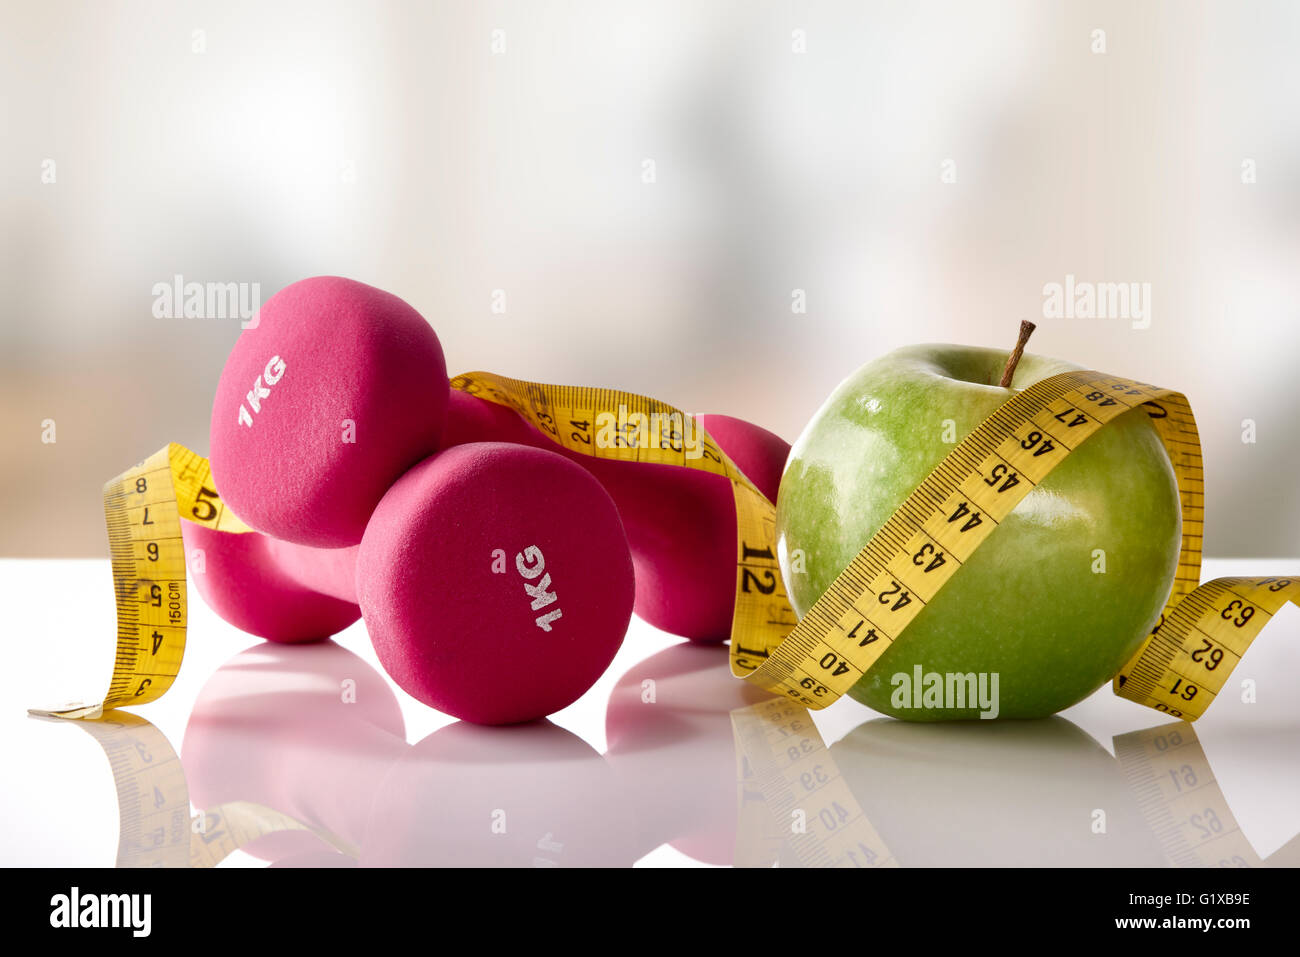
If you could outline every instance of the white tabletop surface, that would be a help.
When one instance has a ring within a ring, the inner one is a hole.
[[[695,647],[635,620],[608,673],[580,700],[551,719],[557,728],[473,729],[425,707],[387,682],[360,623],[338,636],[336,648],[292,658],[300,649],[266,645],[219,620],[192,591],[186,661],[171,692],[139,710],[181,756],[193,801],[252,800],[301,818],[358,848],[362,863],[531,863],[499,852],[489,822],[496,809],[540,835],[533,863],[692,866],[732,863],[737,850],[736,758],[729,711],[757,699],[728,673],[724,649]],[[1110,755],[1113,736],[1169,722],[1169,718],[1114,696],[1108,686],[1063,714],[1063,718],[982,738],[959,726],[903,727],[847,699],[815,715],[815,723],[858,800],[902,864],[1156,864],[1130,792]],[[0,590],[10,614],[5,641],[9,704],[0,715],[0,739],[9,770],[0,797],[0,865],[114,866],[118,847],[119,816],[112,772],[98,743],[71,723],[30,718],[25,709],[101,697],[110,670],[115,620],[108,560],[0,560]],[[1227,686],[1254,679],[1257,699],[1248,704],[1226,690],[1193,728],[1236,825],[1259,857],[1266,858],[1300,834],[1300,610],[1288,604],[1250,649]],[[292,718],[291,685],[310,683],[318,666],[336,677],[339,665],[356,672],[357,687],[388,704],[388,730],[311,729]],[[232,853],[220,867],[346,860],[288,844]],[[1300,560],[1206,560],[1202,579],[1233,574],[1281,575],[1300,572]],[[378,681],[391,687],[404,727],[393,733],[391,703]],[[1109,833],[1098,833],[1093,823],[1098,807],[1110,814]],[[642,701],[645,680],[655,681],[655,702]]]

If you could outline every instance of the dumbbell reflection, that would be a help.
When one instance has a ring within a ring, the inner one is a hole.
[[[250,802],[272,808],[309,826],[309,831],[277,831],[242,848],[269,861],[333,848],[356,855],[364,837],[375,787],[388,767],[407,750],[404,724],[396,697],[387,682],[362,659],[331,641],[300,647],[260,644],[230,659],[208,679],[199,695],[185,731],[182,755],[192,801],[199,809],[234,802]]]

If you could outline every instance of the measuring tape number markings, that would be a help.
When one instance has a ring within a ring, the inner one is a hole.
[[[1081,443],[1123,413],[1144,407],[1166,449],[1177,478],[1182,514],[1182,540],[1174,583],[1158,626],[1113,679],[1116,694],[1188,721],[1199,717],[1221,689],[1252,640],[1286,601],[1300,603],[1300,577],[1235,577],[1199,584],[1204,503],[1200,440],[1190,406],[1181,393],[1110,375],[1080,370],[1052,376],[1017,392],[948,453],[797,622],[783,586],[775,545],[775,508],[689,414],[653,399],[617,390],[540,384],[477,371],[452,378],[451,387],[510,408],[557,444],[574,453],[605,459],[671,465],[710,472],[730,480],[736,508],[737,545],[736,596],[730,647],[732,673],[810,709],[823,709],[855,685],[1018,503]],[[109,482],[104,491],[118,618],[117,650],[109,691],[102,702],[33,713],[67,718],[96,717],[109,709],[156,700],[172,685],[183,657],[186,626],[185,556],[179,518],[229,532],[250,531],[217,496],[206,459],[174,442]],[[596,428],[600,422],[615,424],[602,436]]]

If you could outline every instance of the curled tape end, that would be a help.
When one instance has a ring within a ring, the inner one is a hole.
[[[87,705],[78,702],[66,705],[60,708],[50,710],[36,709],[28,709],[28,715],[36,717],[54,719],[97,719],[103,717],[103,704]]]

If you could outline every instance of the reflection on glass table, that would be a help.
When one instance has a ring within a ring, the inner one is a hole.
[[[733,713],[737,746],[743,756],[737,859],[752,865],[878,867],[901,866],[978,866],[1231,867],[1294,866],[1300,862],[1300,835],[1263,862],[1239,829],[1190,723],[1175,721],[1114,737],[1115,757],[1065,718],[1005,722],[909,723],[882,717],[864,722],[827,749],[805,709],[773,698]]]
[[[701,862],[742,866],[1275,866],[1300,864],[1300,837],[1261,861],[1238,827],[1191,725],[1175,721],[1114,737],[1114,756],[1069,720],[919,724],[878,717],[864,722],[827,748],[806,710],[732,679],[720,648],[673,645],[630,668],[613,689],[606,710],[606,754],[547,720],[502,729],[451,723],[410,746],[392,688],[368,663],[332,642],[302,647],[259,645],[232,658],[207,680],[191,712],[179,760],[165,736],[141,717],[119,711],[79,724],[102,744],[114,776],[120,815],[118,866],[214,866],[238,848],[275,866],[629,866],[664,843]]]

